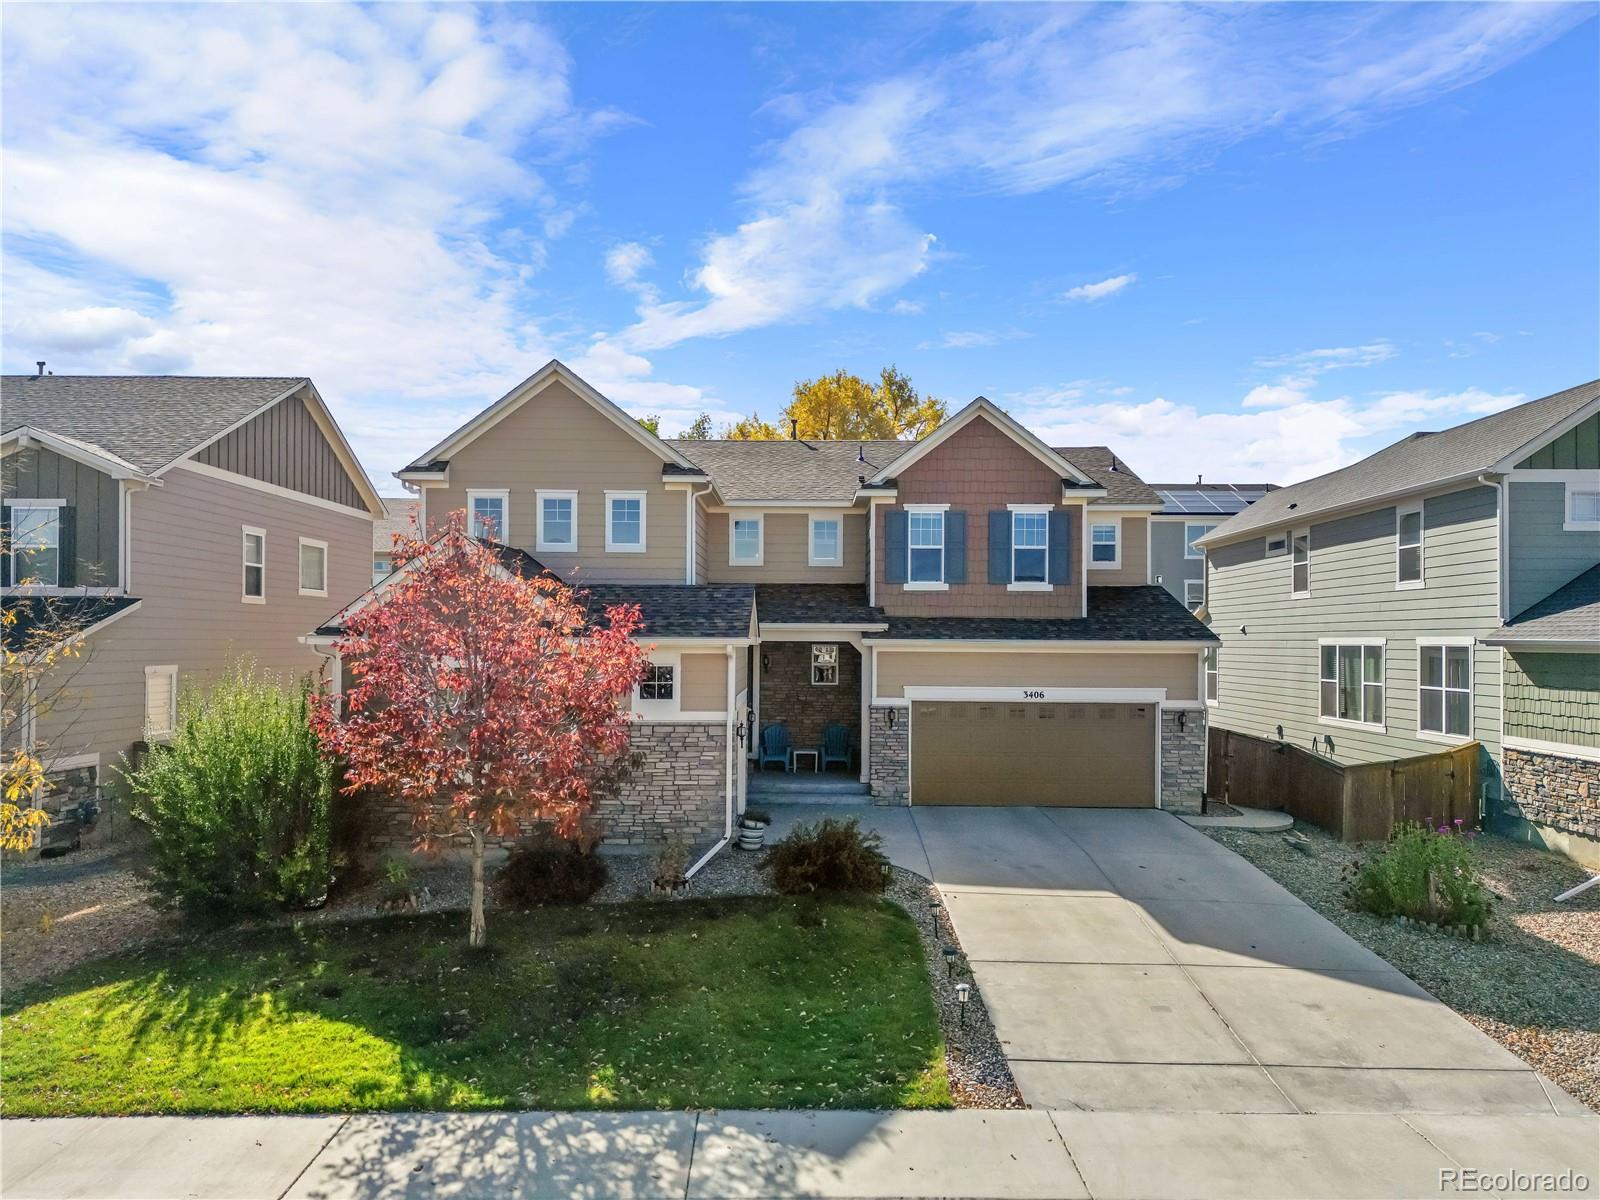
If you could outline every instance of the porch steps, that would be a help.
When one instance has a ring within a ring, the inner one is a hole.
[[[841,775],[833,776],[804,772],[793,773],[770,771],[765,773],[751,772],[747,788],[747,802],[759,806],[765,802],[789,804],[872,804],[869,786],[850,776]]]

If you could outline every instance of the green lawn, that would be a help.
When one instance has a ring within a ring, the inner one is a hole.
[[[463,915],[447,914],[225,935],[90,964],[28,993],[6,996],[0,1058],[0,1110],[7,1116],[154,1113],[294,1112],[395,1109],[786,1107],[872,1108],[949,1106],[942,1042],[915,928],[905,912],[879,900],[738,898],[490,914],[490,950],[470,952]]]

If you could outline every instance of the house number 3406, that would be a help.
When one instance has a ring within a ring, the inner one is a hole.
[[[1022,698],[1026,700],[1043,700],[1046,694],[1044,690],[1040,689],[1024,689],[1022,693]]]

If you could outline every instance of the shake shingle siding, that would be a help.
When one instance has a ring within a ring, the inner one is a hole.
[[[1600,656],[1579,654],[1507,653],[1505,668],[1506,736],[1600,749]]]
[[[1514,480],[1509,484],[1510,500],[1508,508],[1511,554],[1509,611],[1513,616],[1544,599],[1600,560],[1600,532],[1564,530],[1565,491],[1561,482],[1526,482]]]
[[[1395,589],[1395,508],[1387,507],[1311,525],[1311,595],[1291,599],[1291,559],[1286,555],[1266,558],[1263,538],[1213,548],[1210,558],[1209,610],[1212,628],[1222,638],[1219,703],[1212,716],[1218,726],[1270,738],[1280,723],[1286,740],[1309,748],[1312,738],[1332,737],[1337,762],[1365,762],[1437,752],[1441,743],[1418,735],[1418,641],[1441,637],[1483,636],[1499,626],[1495,490],[1477,486],[1428,498],[1424,506],[1424,587],[1406,590]],[[1319,721],[1319,638],[1385,639],[1385,722],[1382,730]],[[1473,720],[1475,736],[1497,753],[1500,739],[1500,651],[1481,645],[1473,653]]]

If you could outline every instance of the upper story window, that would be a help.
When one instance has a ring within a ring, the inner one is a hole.
[[[300,595],[327,596],[328,542],[302,538],[299,541],[299,591]]]
[[[1397,544],[1396,577],[1397,586],[1419,587],[1423,581],[1423,542],[1424,536],[1423,511],[1420,505],[1398,508],[1396,515],[1396,536]]]
[[[62,529],[61,506],[58,502],[20,501],[9,505],[10,523],[9,548],[11,559],[10,582],[19,585],[55,587],[62,584]]]
[[[812,566],[839,566],[843,564],[842,527],[842,518],[837,516],[820,516],[812,515],[809,522],[809,551],[808,564]]]
[[[1205,581],[1201,579],[1186,579],[1184,583],[1184,598],[1186,606],[1192,611],[1198,610],[1205,603]]]
[[[1196,541],[1212,531],[1217,527],[1216,523],[1185,523],[1185,558],[1190,559],[1202,559],[1206,556],[1203,549],[1195,545]]]
[[[1046,584],[1048,579],[1048,509],[1012,511],[1012,582],[1020,584]]]
[[[1427,644],[1419,641],[1419,732],[1464,738],[1470,737],[1472,725],[1471,643],[1449,642]]]
[[[1563,527],[1565,531],[1600,531],[1600,489],[1578,485],[1568,482],[1565,487],[1565,518]]]
[[[373,581],[374,585],[382,581],[391,572],[391,561],[388,555],[375,554],[373,560]]]
[[[764,522],[760,515],[745,517],[731,517],[730,556],[730,565],[753,566],[762,566],[764,550]]]
[[[907,578],[909,583],[943,583],[945,576],[944,549],[945,513],[943,509],[920,509],[907,506],[908,520],[908,569]]]
[[[1206,651],[1204,665],[1205,699],[1209,702],[1216,702],[1218,698],[1218,660],[1219,652],[1217,647],[1213,646]]]
[[[1094,523],[1090,527],[1090,566],[1103,569],[1120,567],[1120,523],[1114,520]]]
[[[242,527],[242,599],[249,603],[264,603],[265,550],[266,534],[261,528]]]
[[[539,490],[536,494],[537,516],[537,528],[536,549],[543,551],[577,552],[577,530],[576,515],[577,493],[573,491]]]
[[[1310,595],[1310,532],[1308,528],[1291,533],[1290,537],[1291,559],[1291,595],[1296,597]]]
[[[646,498],[643,492],[606,491],[607,516],[606,550],[610,552],[641,553],[646,550]]]
[[[1319,712],[1320,718],[1383,727],[1385,646],[1380,642],[1339,642],[1335,640],[1320,642]]]
[[[509,544],[510,533],[508,518],[508,490],[469,490],[467,494],[469,514],[469,532],[471,536],[503,544]]]

